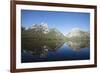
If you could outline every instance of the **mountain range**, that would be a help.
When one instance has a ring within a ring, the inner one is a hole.
[[[49,28],[47,23],[43,23],[39,24],[34,24],[30,27],[26,28],[22,27],[22,37],[26,37],[24,36],[36,38],[39,37],[37,38],[42,37],[40,38],[54,39],[54,38],[57,39],[70,40],[76,41],[77,40],[78,41],[84,39],[85,40],[90,39],[90,33],[86,31],[84,31],[78,28],[73,28],[69,33],[68,32],[66,36],[63,35],[63,33],[61,33],[58,29],[54,28]]]

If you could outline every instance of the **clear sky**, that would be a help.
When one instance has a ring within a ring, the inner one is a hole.
[[[21,25],[25,27],[29,27],[33,24],[39,24],[43,22],[48,24],[49,28],[56,28],[65,35],[66,34],[74,28],[79,28],[83,30],[88,31],[90,30],[90,13],[84,13],[80,12],[82,13],[76,12],[60,12],[56,11],[58,12],[54,11],[44,11],[30,10],[21,10]]]

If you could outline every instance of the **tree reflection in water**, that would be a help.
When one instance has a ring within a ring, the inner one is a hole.
[[[64,41],[60,42],[56,41],[57,42],[51,42],[53,41],[49,42],[51,41],[47,42],[48,41],[42,42],[41,41],[38,43],[39,42],[35,43],[37,42],[34,43],[33,41],[33,44],[29,44],[31,43],[24,45],[24,49],[21,51],[26,52],[27,52],[33,55],[34,56],[42,57],[46,57],[48,54],[48,52],[53,51],[51,52],[55,52],[61,48],[59,47],[62,47],[65,42],[66,44],[67,46],[68,44],[68,48],[69,46],[72,50],[77,51],[79,52],[80,50],[86,48],[86,47],[89,48],[89,42],[84,42],[87,44],[85,44],[82,42],[79,43],[74,41],[62,42]],[[29,45],[29,49],[28,47]],[[24,44],[25,44],[25,43],[24,42]],[[25,49],[25,47],[26,47],[26,48]]]
[[[63,42],[46,42],[48,41],[42,42],[41,41],[38,43],[39,42],[35,43],[37,42],[34,43],[33,41],[33,45],[29,43],[29,44],[24,45],[25,50],[24,48],[22,51],[24,52],[27,52],[33,55],[33,56],[46,57],[47,56],[49,51],[55,52],[65,43]],[[30,48],[28,48],[29,45]],[[25,44],[25,43],[24,42],[24,44]],[[27,48],[25,48],[25,47],[26,47]]]

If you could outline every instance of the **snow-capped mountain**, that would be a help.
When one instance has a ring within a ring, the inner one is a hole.
[[[31,27],[27,28],[26,29],[26,30],[30,29],[34,29],[32,30],[39,32],[40,31],[46,34],[47,33],[49,32],[48,24],[46,23],[42,23],[38,24],[33,24]]]
[[[30,27],[26,29],[24,29],[26,30],[22,32],[22,36],[24,37],[31,38],[29,37],[36,39],[40,39],[38,38],[43,39],[53,39],[54,41],[54,39],[58,40],[56,39],[63,40],[65,36],[57,29],[55,28],[49,28],[47,23],[42,23],[40,24],[34,24]]]
[[[82,30],[78,28],[75,28],[71,30],[66,36],[69,38],[80,37],[89,36],[89,33]]]

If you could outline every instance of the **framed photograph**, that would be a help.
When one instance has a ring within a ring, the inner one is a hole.
[[[53,70],[66,69],[83,68],[96,67],[97,65],[97,7],[92,5],[83,5],[71,4],[53,3],[41,2],[21,1],[11,1],[11,72],[21,72],[34,71]]]

